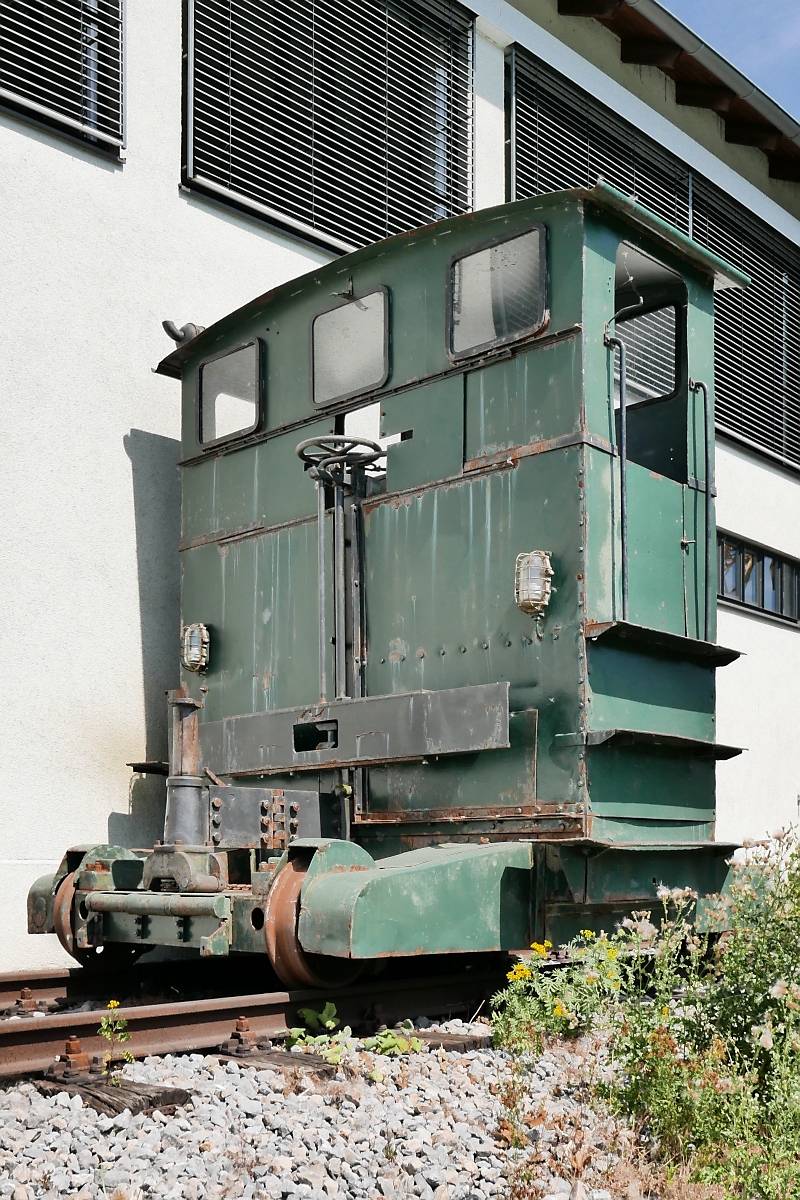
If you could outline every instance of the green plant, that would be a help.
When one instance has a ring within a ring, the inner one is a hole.
[[[567,965],[548,963],[546,946],[535,946],[533,959],[509,972],[509,986],[494,999],[496,1037],[524,1068],[525,1057],[546,1035],[572,1035],[593,1027],[607,1038],[613,1070],[611,1080],[594,1089],[598,1098],[629,1118],[667,1169],[737,1200],[800,1200],[800,845],[795,834],[781,834],[749,848],[744,862],[734,864],[730,889],[697,921],[695,895],[687,889],[659,889],[662,912],[654,922],[649,913],[635,913],[608,936],[586,930],[566,947]],[[710,931],[725,929],[718,939]]]
[[[341,1063],[342,1057],[351,1044],[352,1034],[350,1027],[346,1026],[334,1033],[339,1023],[334,1004],[328,1001],[321,1012],[308,1008],[299,1010],[299,1014],[306,1022],[306,1027],[296,1027],[291,1029],[286,1044],[289,1048],[298,1045],[320,1055],[326,1062],[337,1066]]]
[[[399,1029],[384,1030],[373,1037],[365,1039],[363,1044],[365,1050],[388,1056],[395,1057],[408,1053],[418,1053],[423,1047],[423,1042],[417,1037],[413,1035],[413,1022],[405,1021]]]
[[[127,1020],[116,1016],[114,1010],[119,1009],[119,1001],[113,999],[108,1002],[107,1008],[112,1011],[103,1015],[98,1031],[99,1035],[108,1041],[109,1049],[104,1058],[104,1065],[103,1074],[109,1082],[119,1087],[119,1081],[114,1074],[121,1068],[123,1063],[134,1063],[134,1056],[128,1051],[123,1051],[119,1058],[115,1057],[115,1048],[131,1040]]]

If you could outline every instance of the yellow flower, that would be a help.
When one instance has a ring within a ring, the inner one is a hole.
[[[112,999],[108,1003],[107,1007],[110,1009],[115,1009],[120,1007],[120,1001]]]
[[[564,1017],[568,1015],[567,1009],[566,1009],[561,1000],[557,1000],[554,1009],[554,1015],[557,1017]]]
[[[521,962],[517,962],[514,966],[507,974],[507,978],[511,981],[513,981],[530,978],[532,974],[531,970]]]
[[[667,1005],[664,1005],[661,1010],[661,1014],[664,1018],[668,1017],[669,1013],[669,1009]]]
[[[579,931],[581,936],[587,939],[592,939],[597,936],[595,932],[590,929],[583,929]]]
[[[546,941],[542,943],[535,942],[531,944],[531,949],[538,955],[542,957],[546,957],[549,949],[552,948],[552,942]]]
[[[612,960],[617,957],[618,953],[617,948],[610,946],[606,952],[608,959]]]
[[[553,947],[553,943],[549,940],[545,940],[543,944],[545,948],[549,950]]]

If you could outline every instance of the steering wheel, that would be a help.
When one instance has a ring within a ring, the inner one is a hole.
[[[305,439],[296,448],[296,455],[311,466],[313,478],[321,477],[334,482],[333,473],[343,474],[345,470],[355,467],[369,467],[386,454],[384,448],[372,440],[340,434],[332,434]]]

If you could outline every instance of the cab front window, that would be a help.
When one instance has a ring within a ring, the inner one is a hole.
[[[200,369],[200,443],[206,445],[249,432],[257,427],[259,419],[259,344],[254,341],[204,363]]]

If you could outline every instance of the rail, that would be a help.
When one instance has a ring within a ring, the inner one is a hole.
[[[115,1017],[126,1021],[131,1040],[126,1046],[135,1057],[217,1049],[230,1035],[238,1017],[245,1016],[256,1038],[270,1038],[299,1023],[298,1008],[334,1001],[342,1024],[371,1029],[412,1016],[471,1015],[504,981],[504,971],[496,964],[438,976],[406,980],[364,981],[342,989],[267,992],[126,1006],[115,1009]],[[91,1054],[107,1051],[107,1044],[97,1031],[104,1010],[100,1007],[86,1011],[59,1011],[42,1015],[0,1020],[0,1079],[44,1071],[64,1050],[67,1037],[79,1037],[84,1051]],[[57,984],[55,971],[42,986],[43,992]],[[9,990],[8,976],[0,976],[0,987]]]

